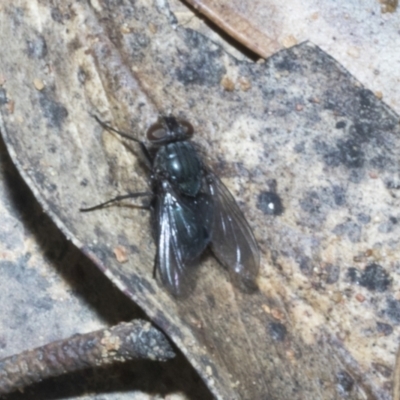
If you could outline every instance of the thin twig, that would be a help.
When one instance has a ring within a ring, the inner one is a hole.
[[[77,334],[67,339],[58,341],[0,360],[0,394],[6,394],[51,377],[88,368],[102,366],[116,362],[123,362],[135,359],[148,359],[156,361],[165,361],[175,356],[173,349],[164,335],[147,321],[138,320],[127,323],[122,323],[110,328],[84,334]]]

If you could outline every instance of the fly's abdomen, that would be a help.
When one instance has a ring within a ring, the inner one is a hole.
[[[179,141],[171,143],[165,146],[160,147],[154,161],[154,166],[155,174],[159,177],[166,177],[175,188],[182,194],[193,197],[197,195],[200,189],[202,180],[202,173],[201,162],[194,148],[191,143]]]

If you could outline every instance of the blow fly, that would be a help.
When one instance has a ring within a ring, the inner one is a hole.
[[[103,127],[116,133],[127,139],[138,142],[150,169],[151,192],[132,193],[120,196],[98,205],[80,211],[91,211],[120,200],[145,196],[153,196],[150,205],[157,248],[155,263],[155,269],[159,274],[162,282],[172,294],[178,295],[184,292],[187,275],[208,246],[219,262],[229,270],[235,281],[247,288],[254,288],[259,268],[259,250],[251,228],[230,192],[217,176],[202,161],[195,147],[189,140],[193,134],[193,127],[189,122],[170,116],[163,116],[147,130],[147,139],[152,145],[148,148],[144,142],[117,130],[96,119]]]

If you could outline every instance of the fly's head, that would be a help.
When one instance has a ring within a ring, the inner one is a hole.
[[[178,119],[173,116],[161,116],[156,123],[150,126],[147,132],[147,139],[154,145],[159,146],[167,144],[172,142],[188,140],[193,134],[193,126],[188,122],[184,120]]]

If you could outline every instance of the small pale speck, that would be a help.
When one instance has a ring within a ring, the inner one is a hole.
[[[43,90],[45,85],[44,84],[42,80],[38,78],[35,78],[33,81],[33,83],[36,89],[40,91]]]
[[[119,263],[124,263],[128,261],[127,252],[126,248],[122,246],[118,245],[120,246],[116,246],[113,251],[116,258]]]
[[[350,57],[355,58],[359,58],[360,54],[360,52],[358,48],[354,47],[349,47],[347,51],[347,53]]]
[[[369,177],[372,179],[376,179],[378,178],[378,174],[374,171],[370,171],[372,172],[369,172]]]
[[[355,296],[356,300],[361,303],[365,301],[366,300],[364,295],[360,294],[362,293],[357,293]]]
[[[54,176],[58,175],[57,174],[57,173],[54,168],[50,167],[48,169],[49,175]]]
[[[286,355],[288,359],[292,362],[295,362],[296,360],[295,354],[293,350],[291,349],[289,349],[286,351]]]
[[[155,34],[157,31],[157,26],[154,24],[150,22],[148,25],[149,29],[152,34]]]
[[[289,35],[283,39],[282,43],[285,48],[289,48],[294,46],[298,43],[296,38],[292,35]]]
[[[123,24],[120,29],[120,32],[123,34],[128,34],[132,31],[131,30],[128,26],[127,24]]]
[[[221,82],[222,87],[226,90],[229,91],[234,91],[235,89],[235,85],[232,79],[229,77],[225,75],[222,79]]]
[[[263,309],[265,313],[270,314],[271,312],[271,310],[269,306],[265,304],[263,306],[262,304],[262,309]]]
[[[381,222],[381,220],[380,216],[376,216],[373,218],[373,222],[376,223],[377,223]]]
[[[6,107],[7,109],[9,114],[13,114],[14,113],[15,103],[13,100],[9,100],[7,104],[6,103]]]
[[[241,90],[244,91],[248,91],[251,87],[251,83],[248,79],[244,77],[240,77],[238,80],[239,85]]]
[[[98,0],[91,0],[90,2],[93,8],[98,12],[102,11],[102,8]]]
[[[285,319],[285,317],[283,313],[283,312],[280,311],[276,309],[272,309],[271,311],[271,315],[276,319],[281,321]]]
[[[336,303],[340,303],[343,299],[343,297],[342,293],[337,291],[338,292],[334,292],[332,296],[332,300]]]

